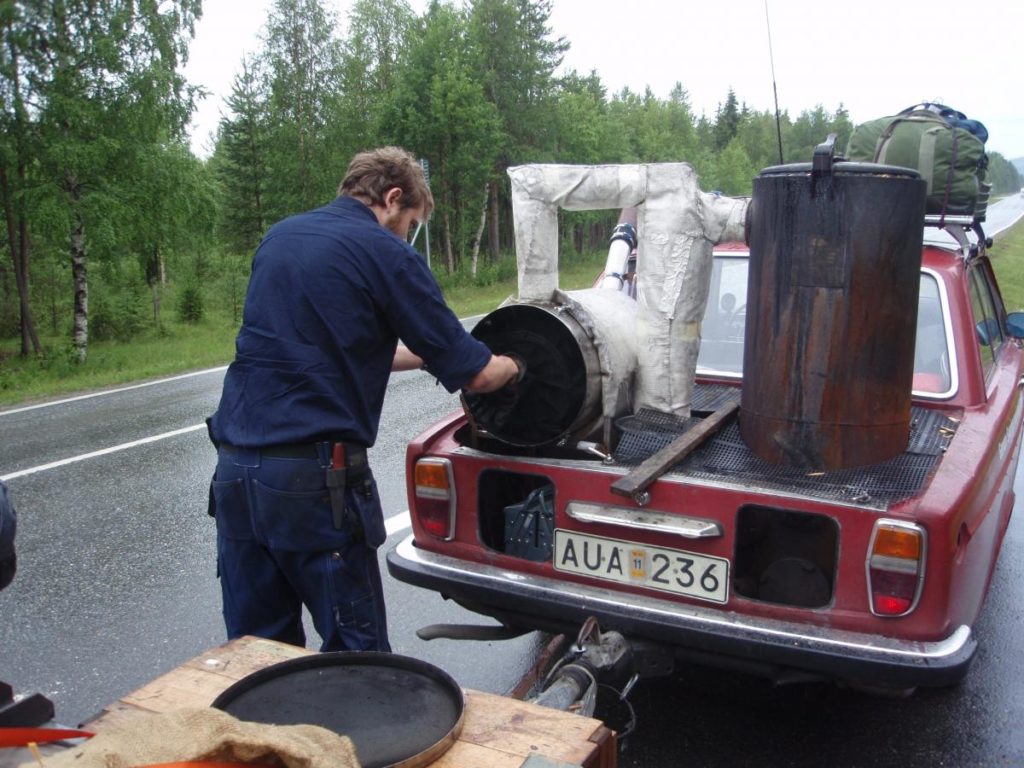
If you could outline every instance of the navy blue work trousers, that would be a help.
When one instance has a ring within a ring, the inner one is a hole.
[[[320,651],[357,650],[390,651],[382,586],[376,551],[383,533],[383,518],[375,483],[370,478],[365,485],[344,489],[346,518],[340,528],[335,526],[325,476],[327,453],[320,459],[267,457],[258,451],[221,447],[211,490],[212,510],[216,520],[218,567],[223,599],[223,613],[229,639],[249,634],[305,647],[301,610],[305,604],[323,641]],[[370,547],[360,525],[353,525],[352,520],[367,520],[372,531]]]

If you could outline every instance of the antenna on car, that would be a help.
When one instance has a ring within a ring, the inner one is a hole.
[[[784,163],[781,130],[781,125],[776,82],[773,55],[768,8],[768,0],[765,0],[766,26],[767,32],[771,72],[775,105],[775,113],[779,158],[780,165]]]

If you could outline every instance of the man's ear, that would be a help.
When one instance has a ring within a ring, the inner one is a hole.
[[[385,192],[384,199],[385,207],[389,207],[393,204],[398,205],[402,194],[402,189],[398,187],[394,187]]]

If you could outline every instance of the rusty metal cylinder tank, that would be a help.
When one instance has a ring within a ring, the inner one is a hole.
[[[831,141],[816,148],[812,162],[767,168],[755,180],[748,229],[750,260],[746,317],[741,423],[742,438],[756,455],[775,464],[830,470],[877,463],[900,454],[907,446],[910,429],[910,409],[926,186],[916,171],[873,164],[848,163],[834,157]]]
[[[526,363],[526,376],[517,387],[487,394],[465,394],[466,403],[478,426],[503,442],[519,446],[538,446],[550,444],[594,422],[601,414],[601,369],[597,350],[586,330],[566,308],[545,304],[519,303],[500,307],[483,318],[471,332],[495,353],[515,355]]]

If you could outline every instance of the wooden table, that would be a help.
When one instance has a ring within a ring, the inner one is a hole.
[[[459,740],[430,768],[520,768],[531,755],[534,764],[582,766],[586,768],[615,768],[617,761],[616,735],[600,721],[506,697],[466,690],[466,707],[463,727]],[[314,653],[310,650],[255,637],[242,637],[201,654],[106,707],[86,728],[97,731],[124,718],[126,713],[142,711],[161,713],[185,707],[208,706],[219,693],[246,675],[278,662]]]

